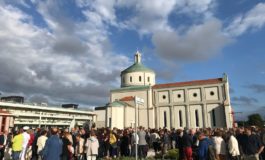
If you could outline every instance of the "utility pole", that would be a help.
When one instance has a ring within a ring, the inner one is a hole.
[[[144,105],[144,99],[138,98],[140,97],[135,96],[135,159],[137,160],[138,158],[138,147],[137,134],[138,120],[138,116],[137,116],[139,105],[139,104]]]

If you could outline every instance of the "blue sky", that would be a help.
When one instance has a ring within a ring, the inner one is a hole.
[[[0,5],[0,50],[1,60],[0,90],[2,95],[20,95],[25,96],[29,102],[46,102],[51,104],[70,103],[77,103],[84,107],[103,105],[108,102],[109,90],[118,87],[120,82],[119,75],[121,71],[133,63],[133,56],[137,49],[142,52],[145,65],[155,70],[157,74],[157,83],[185,81],[200,79],[216,78],[221,77],[223,73],[228,73],[231,89],[231,97],[234,110],[243,113],[237,117],[243,117],[252,112],[265,112],[265,102],[264,98],[265,88],[265,46],[265,1],[259,0],[239,0],[235,1],[225,0],[220,1],[212,0],[191,1],[187,0],[154,0],[150,1],[130,0],[61,0],[57,1],[49,0],[23,0],[15,1],[1,0]]]

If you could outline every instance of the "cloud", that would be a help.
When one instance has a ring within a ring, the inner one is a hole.
[[[108,100],[109,93],[109,89],[119,86],[119,72],[129,64],[128,57],[112,52],[111,45],[108,35],[107,26],[102,23],[103,19],[100,19],[95,26],[93,19],[85,14],[86,10],[82,12],[86,18],[85,21],[76,21],[64,15],[58,8],[57,2],[53,1],[41,1],[36,3],[36,10],[47,24],[47,27],[40,27],[34,24],[32,16],[24,12],[18,8],[7,4],[0,5],[0,53],[1,57],[0,62],[0,85],[3,96],[12,93],[20,94],[33,101],[38,100],[48,101],[50,103],[78,103],[86,106],[99,105],[105,104]]]
[[[246,87],[252,90],[257,93],[265,93],[265,85],[263,84],[253,84],[246,86]]]
[[[254,31],[261,28],[265,25],[265,3],[258,3],[258,4],[251,9],[251,10],[244,14],[237,16],[225,30],[229,35],[235,36],[239,36],[243,34],[247,31]]]
[[[241,97],[232,97],[232,101],[234,101],[234,103],[238,103],[240,105],[246,105],[247,107],[251,106],[256,103],[258,103],[258,100],[255,98],[243,96],[239,96]]]
[[[203,60],[212,57],[226,45],[232,41],[221,32],[222,26],[221,22],[217,19],[213,19],[204,23],[204,24],[192,26],[185,34],[178,33],[178,31],[162,31],[154,33],[152,40],[153,44],[154,42],[156,52],[159,56],[164,58],[168,60],[176,60],[180,61],[185,60],[185,61],[196,60]]]

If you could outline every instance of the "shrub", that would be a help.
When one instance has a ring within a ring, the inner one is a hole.
[[[168,152],[164,155],[164,159],[171,159],[174,160],[172,159],[177,160],[179,159],[179,150],[177,149],[170,149],[172,150],[168,150]]]

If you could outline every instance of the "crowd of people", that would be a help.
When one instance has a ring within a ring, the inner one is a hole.
[[[136,134],[134,128],[119,129],[101,128],[88,130],[77,128],[72,128],[71,130],[54,128],[46,129],[42,129],[38,128],[33,130],[26,126],[18,130],[11,133],[5,131],[0,134],[0,160],[4,159],[23,160],[84,160],[111,159],[119,157],[132,157],[136,155],[136,148],[139,159],[145,159],[152,151],[154,158],[158,155],[164,155],[171,149],[178,149],[178,155],[180,160],[265,160],[264,146],[265,142],[265,128],[259,128],[251,127],[227,129],[218,128],[214,129],[169,129],[164,128],[156,129],[146,129],[143,127],[139,127]]]

